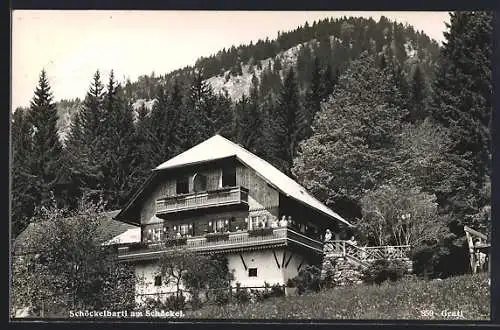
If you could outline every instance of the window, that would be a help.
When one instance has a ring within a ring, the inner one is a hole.
[[[189,182],[188,177],[183,177],[178,179],[177,178],[176,187],[176,193],[179,194],[184,194],[189,192]]]
[[[222,187],[232,187],[236,186],[236,171],[234,167],[226,167],[228,168],[223,168],[222,173]]]
[[[155,275],[154,281],[154,285],[157,286],[161,286],[162,284],[162,280],[161,275],[157,275],[156,277]]]
[[[193,178],[193,188],[194,192],[206,191],[207,189],[207,177],[204,175],[200,173],[196,173]]]
[[[229,226],[229,221],[226,219],[218,219],[213,222],[215,228],[214,228],[216,232],[222,232],[226,231]]]
[[[184,236],[188,234],[189,232],[189,225],[187,224],[181,224],[180,227],[180,232],[182,236]]]
[[[259,227],[259,217],[257,216],[252,216],[251,219],[251,229],[258,229]]]
[[[248,271],[248,276],[251,277],[257,277],[257,268],[249,268]]]

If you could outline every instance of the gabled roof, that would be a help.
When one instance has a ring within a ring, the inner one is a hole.
[[[320,212],[349,226],[354,226],[310,194],[302,186],[269,163],[240,146],[219,135],[216,135],[161,164],[154,169],[156,171],[171,169],[187,165],[206,162],[231,157],[235,157],[241,162],[254,170],[269,184],[286,196],[296,200]]]

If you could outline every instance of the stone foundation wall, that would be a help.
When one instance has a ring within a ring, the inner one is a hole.
[[[325,244],[325,247],[321,272],[321,277],[328,285],[337,286],[349,285],[362,283],[362,273],[366,265],[360,265],[355,261],[337,254]],[[408,267],[409,274],[412,274],[412,260],[404,260]]]
[[[348,260],[347,258],[337,256],[325,255],[322,267],[321,276],[322,280],[325,280],[329,285],[334,286],[340,286],[347,285],[358,284],[362,283],[362,266],[356,265]]]

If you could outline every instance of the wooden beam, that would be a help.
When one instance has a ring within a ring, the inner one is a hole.
[[[464,226],[464,230],[465,232],[479,237],[485,240],[487,240],[487,236],[467,226]]]
[[[299,271],[305,260],[304,258],[303,258],[297,269],[297,271]]]
[[[277,257],[275,253],[275,250],[273,250],[273,253],[275,261],[277,265],[278,269],[280,269],[280,265]]]
[[[283,256],[281,266],[284,267],[286,255],[286,250],[283,251]]]
[[[239,255],[242,262],[244,266],[244,269],[247,270],[248,269],[241,254],[241,252]]]
[[[474,245],[473,240],[471,234],[467,231],[465,231],[466,235],[466,239],[468,243],[469,249],[470,262],[472,273],[476,273],[476,263],[475,256]]]
[[[284,268],[288,268],[287,267],[290,262],[293,255],[294,254],[290,254],[290,256],[285,264]]]

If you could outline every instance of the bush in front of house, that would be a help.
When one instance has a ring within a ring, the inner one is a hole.
[[[388,280],[392,281],[396,281],[400,279],[408,273],[407,265],[401,260],[391,260],[381,259],[373,262],[367,268],[363,270],[362,274],[362,279],[365,283],[374,284],[380,284]]]
[[[305,266],[302,270],[300,270],[297,276],[290,281],[290,279],[286,285],[294,285],[292,287],[297,287],[297,291],[299,295],[300,295],[306,292],[318,292],[322,287],[321,273],[321,269],[313,264],[309,266]]]
[[[237,287],[235,295],[234,293],[234,298],[237,303],[240,304],[245,304],[249,302],[251,298],[251,294],[249,290],[245,288],[240,288],[238,285]]]
[[[272,286],[271,285],[271,289],[270,296],[273,297],[281,297],[285,296],[285,291],[283,286],[277,283]]]
[[[434,242],[420,245],[413,249],[411,254],[411,258],[413,262],[413,273],[420,277],[427,279],[440,278],[444,278],[458,274],[462,274],[468,272],[470,266],[468,262],[469,259],[467,243],[464,237],[459,239],[455,234],[450,234],[439,242]]]
[[[186,304],[186,299],[184,295],[182,294],[178,294],[180,295],[172,295],[167,298],[164,304],[165,308],[171,310],[182,310],[185,308]]]
[[[224,305],[228,304],[229,300],[229,292],[226,290],[216,290],[215,294],[213,299],[216,305]]]

